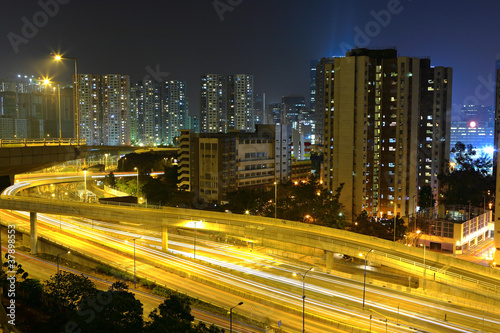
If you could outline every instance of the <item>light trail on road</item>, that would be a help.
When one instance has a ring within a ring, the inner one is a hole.
[[[252,293],[260,293],[265,290],[274,294],[274,299],[278,294],[280,300],[287,303],[300,308],[301,302],[301,298],[296,293],[284,292],[276,288],[270,288],[258,283],[251,283],[244,279],[238,278],[230,274],[222,273],[217,270],[210,270],[209,274],[207,275],[207,268],[198,264],[194,264],[190,261],[185,259],[180,260],[175,256],[168,255],[162,252],[143,245],[136,245],[137,257],[146,256],[158,256],[154,259],[163,262],[167,261],[170,264],[176,262],[177,267],[196,273],[205,275],[223,282],[229,285],[238,283],[245,290],[252,290]],[[116,247],[131,252],[131,245],[124,243],[123,239],[107,235],[102,235],[95,230],[88,230],[76,227],[70,223],[59,221],[51,217],[40,216],[40,221],[48,223],[55,227],[59,227],[61,223],[65,228],[98,242],[114,242]],[[276,277],[275,275],[266,273],[227,263],[203,256],[198,258],[203,260],[210,261],[214,264],[234,270],[238,269],[242,272],[251,275],[257,276],[274,281],[297,287],[301,286],[301,282],[288,278]],[[313,312],[320,313],[327,311],[336,311],[332,315],[345,321],[348,321],[355,317],[366,320],[366,314],[355,311],[348,311],[344,308],[321,302],[308,298],[308,306],[315,307],[319,307]],[[360,303],[360,299],[340,293],[333,292],[328,289],[318,287],[308,282],[306,290],[347,300]],[[434,325],[437,325],[436,319],[430,319],[424,318],[414,313],[399,310],[400,315],[405,315],[411,318],[430,322]],[[451,329],[455,331],[469,331],[447,322],[443,322],[438,324],[443,328]],[[398,310],[387,306],[379,306],[382,310],[394,313]],[[125,233],[127,237],[135,237],[139,234]],[[192,255],[179,250],[178,252],[186,256]],[[403,326],[398,326],[398,332],[405,327]],[[395,324],[389,321],[389,325],[395,325]],[[373,307],[379,307],[375,304],[372,304]],[[107,228],[107,232],[113,231]],[[351,287],[357,287],[352,284]],[[182,265],[177,263],[182,262]]]

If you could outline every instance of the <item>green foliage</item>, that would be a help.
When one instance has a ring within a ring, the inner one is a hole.
[[[89,297],[96,296],[97,290],[93,282],[87,277],[83,275],[78,275],[65,271],[61,271],[55,275],[51,276],[49,280],[46,280],[44,288],[47,295],[59,305],[63,306],[71,310],[75,310],[82,299]]]
[[[102,274],[109,275],[124,281],[130,281],[130,282],[134,281],[134,277],[133,274],[118,270],[108,266],[106,265],[100,264],[96,267],[96,271]]]
[[[162,202],[166,204],[172,195],[172,191],[161,181],[163,180],[152,178],[148,178],[150,179],[145,180],[145,184],[141,187],[141,193],[148,199],[148,203],[152,204],[156,204]]]
[[[323,163],[323,153],[321,152],[312,152],[310,157],[311,161],[311,168],[315,173],[319,175],[321,172],[321,163]]]
[[[148,333],[172,333],[189,332],[191,329],[191,323],[194,319],[191,313],[190,303],[188,299],[177,295],[171,295],[157,308],[150,313],[149,318],[151,320],[146,327]]]
[[[83,332],[114,332],[118,333],[137,332],[142,332],[144,324],[143,315],[143,306],[141,302],[135,298],[134,294],[125,290],[109,290],[106,292],[101,292],[95,297],[92,296],[84,299],[79,306],[78,311],[74,314],[72,319]]]
[[[110,286],[108,290],[113,292],[114,291],[128,291],[128,285],[125,283],[121,281],[116,281]]]
[[[270,217],[274,217],[275,211],[275,194],[277,194],[277,217],[281,219],[300,221],[330,227],[342,229],[346,226],[345,216],[343,213],[343,207],[339,200],[340,194],[342,190],[343,184],[332,193],[327,190],[314,178],[307,182],[293,182],[279,183],[277,187],[267,191],[259,189],[255,190],[245,190],[229,193],[227,197],[229,204],[222,207],[222,209],[227,209],[235,213],[244,213],[247,209],[252,214]]]
[[[44,291],[42,283],[36,279],[29,278],[19,283],[19,291],[22,298],[26,304],[33,306],[40,306],[42,297]]]
[[[380,238],[393,241],[394,239],[394,218],[390,219],[386,218],[380,219],[374,217],[370,217],[366,211],[362,211],[356,218],[354,225],[351,226],[351,231],[354,232],[366,235]],[[403,238],[407,232],[407,228],[405,225],[404,220],[397,214],[396,227],[396,240],[399,240]]]
[[[437,178],[441,181],[442,191],[441,203],[450,204],[468,205],[470,200],[471,206],[482,206],[484,198],[489,189],[493,193],[495,186],[495,178],[488,173],[492,164],[492,160],[484,156],[474,159],[476,152],[470,144],[466,146],[459,141],[452,150],[456,155],[456,166],[452,171],[448,170]]]
[[[421,209],[425,209],[429,208],[434,207],[435,202],[431,186],[427,185],[426,185],[421,188],[421,189],[418,194],[418,205],[419,205]]]
[[[223,329],[221,329],[217,327],[213,324],[208,327],[204,322],[198,322],[198,324],[197,325],[193,327],[192,332],[195,333],[223,333],[226,331]]]
[[[105,176],[104,180],[104,184],[110,187],[115,187],[116,185],[116,180],[114,175],[113,172],[110,172],[109,174]]]

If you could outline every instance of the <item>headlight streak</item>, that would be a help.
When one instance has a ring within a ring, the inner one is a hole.
[[[212,278],[230,284],[234,284],[236,280],[239,286],[245,290],[249,290],[248,285],[252,287],[252,293],[262,294],[261,290],[280,295],[279,299],[285,302],[300,305],[297,294],[286,292],[276,288],[270,287],[260,283],[254,282],[195,263],[188,260],[169,255],[161,251],[155,250],[143,245],[136,244],[136,249],[138,257],[142,250],[142,255],[151,257],[152,254],[158,258],[151,258],[172,266],[174,260],[174,266],[198,275]],[[239,266],[210,258],[200,256],[199,258],[213,264],[234,270],[238,270],[244,273],[296,286],[301,287],[300,281],[289,278],[280,277],[273,274],[262,272],[248,268],[242,268]],[[72,231],[85,237],[90,238],[99,242],[106,241],[114,242],[118,246],[125,246],[131,251],[132,245],[125,243],[123,239],[107,235],[103,235],[94,230],[86,230],[75,226],[70,223],[64,222],[65,228],[72,228]],[[308,299],[308,302],[317,307],[322,309],[317,311],[321,314],[325,310],[341,312],[342,316],[352,316],[358,317],[364,320],[368,320],[366,314],[347,309],[312,299]],[[399,315],[405,315],[409,317],[451,329],[462,332],[469,332],[458,325],[451,324],[437,319],[428,319],[412,312],[399,309]],[[308,283],[306,289],[315,292],[351,301],[361,303],[360,299],[355,297],[336,292],[320,287]],[[39,213],[39,220],[55,226],[59,226],[59,220]],[[376,303],[369,302],[372,307],[376,308],[397,314],[398,310],[390,306],[380,305]],[[135,237],[140,235],[128,232],[120,232],[128,237]],[[193,254],[180,251],[169,251],[189,256]],[[397,325],[389,321],[388,325]],[[352,320],[349,317],[345,317],[345,320]],[[400,324],[399,329],[405,326]],[[497,323],[494,320],[488,322]],[[338,318],[338,313],[334,316]],[[29,215],[24,212],[23,215]],[[148,237],[154,240],[154,237]]]
[[[186,268],[184,265],[193,266],[193,262],[180,259],[174,256],[165,255],[165,253],[142,246],[140,246],[145,253],[153,251],[155,255],[163,256],[167,256],[165,259],[159,258],[158,259],[164,262],[166,261],[170,264],[172,260],[180,261],[175,266]],[[65,222],[65,228],[73,228],[73,229],[84,236],[92,238],[100,241],[105,240],[109,240],[113,242],[124,242],[122,240],[107,236],[103,236],[94,232],[92,236],[92,232],[78,230],[77,227]],[[13,195],[21,188],[29,186],[31,182],[19,182],[8,188],[1,194],[6,195]],[[204,260],[218,262],[214,264],[220,265],[220,263],[224,263],[227,268],[234,269],[234,267],[249,274],[263,273],[255,270],[247,269],[242,270],[239,266],[229,264],[208,258]],[[253,285],[257,288],[262,288],[266,290],[273,290],[274,288],[263,287],[259,284],[249,283],[248,281],[225,274],[226,278],[239,280],[240,283]],[[406,311],[406,315],[421,320],[434,324],[438,324],[435,320],[427,319]],[[452,326],[447,322],[439,322],[439,325],[455,330],[464,331],[458,325]],[[383,310],[395,313],[397,311],[393,308],[372,303],[372,306]],[[479,320],[485,320],[481,317],[447,309],[448,312],[452,312],[460,315],[464,315]],[[341,297],[354,301],[359,301],[358,299],[342,294],[337,294],[327,290],[332,296]],[[308,284],[308,289],[323,293],[325,293],[324,288],[319,288]],[[280,291],[272,291],[288,297],[298,298],[298,295],[287,293]],[[332,308],[329,304],[325,304],[312,300],[308,301],[322,307]],[[48,218],[49,223],[59,226],[60,222],[50,218]],[[215,275],[209,274],[220,280],[220,272],[215,270]],[[261,276],[279,281],[281,279],[274,277],[266,277],[266,275],[261,275]],[[500,323],[494,320],[484,319],[491,323],[498,324]],[[76,178],[74,177],[69,176],[65,177],[59,177],[56,179],[61,179]],[[146,237],[152,241],[156,241],[158,239],[154,237]],[[371,292],[384,295],[384,293],[372,290]],[[362,317],[366,320],[366,315],[357,315]],[[392,298],[404,299],[401,297],[395,297],[391,295]],[[185,256],[192,256],[188,253],[184,253]],[[129,232],[124,234],[128,236],[132,234]],[[404,313],[401,309],[399,312],[400,315]],[[344,313],[346,309],[340,308]],[[195,270],[200,271],[199,266]],[[177,252],[182,254],[182,250]],[[135,176],[134,172],[131,176]],[[437,306],[433,306],[434,308],[438,308]],[[353,312],[351,315],[355,315]]]

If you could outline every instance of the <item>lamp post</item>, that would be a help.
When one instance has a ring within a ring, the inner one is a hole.
[[[139,194],[139,171],[138,167],[134,167],[134,170],[138,171],[137,172],[137,183],[136,196],[140,195]]]
[[[67,57],[59,55],[55,55],[54,58],[57,61],[61,61],[64,59],[69,59],[74,60],[75,68],[75,84],[74,89],[75,103],[76,108],[75,109],[76,123],[77,145],[78,147],[80,144],[80,121],[79,106],[79,102],[78,95],[79,97],[78,84],[78,79],[77,62],[77,58],[73,57]]]
[[[199,221],[194,221],[194,244],[193,248],[194,252],[194,260],[196,257],[196,236],[197,222]]]
[[[299,274],[302,276],[303,280],[303,297],[302,295],[303,303],[303,333],[305,332],[305,297],[306,299],[305,292],[305,280],[306,276],[309,271],[313,270],[313,267],[310,267],[303,275],[302,273],[298,273]],[[297,274],[296,272],[295,274],[294,272],[294,276]]]
[[[391,201],[391,204],[393,204],[394,210],[394,239],[394,243],[396,240],[396,223],[397,219],[396,208],[397,203],[396,202],[396,198],[394,198],[394,201]]]
[[[87,170],[84,170],[84,187],[85,195],[84,199],[85,197],[85,202],[87,202]]]
[[[65,254],[70,254],[70,251],[66,251],[68,252],[64,252],[56,255],[57,263],[57,274],[59,274],[59,256]]]
[[[129,239],[132,240],[133,240],[133,251],[134,269],[134,289],[136,289],[136,250],[135,243],[136,239],[141,239],[144,237],[142,236],[138,238]],[[128,240],[124,241],[127,243],[128,243]]]
[[[363,291],[363,309],[365,305],[365,299],[366,281],[366,275],[367,259],[368,255],[374,250],[372,249],[370,249],[366,254],[364,257],[365,257],[364,278]],[[361,252],[360,255],[361,256],[362,256]]]
[[[274,182],[275,188],[275,212],[274,217],[276,220],[277,216],[277,181]]]
[[[426,247],[425,243],[421,243],[423,244],[420,244],[420,246],[423,246],[424,252],[424,262],[423,260],[424,268],[424,275],[423,286],[423,290],[425,290],[426,284]]]
[[[242,305],[243,303],[244,302],[240,302],[235,306],[230,308],[230,333],[232,333],[232,310],[238,306]]]
[[[108,162],[108,158],[109,154],[107,152],[105,155],[105,169],[104,169],[106,173]]]

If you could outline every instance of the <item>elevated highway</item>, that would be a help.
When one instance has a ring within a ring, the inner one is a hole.
[[[368,260],[374,264],[387,266],[421,276],[426,275],[427,289],[441,290],[447,286],[454,285],[463,289],[474,290],[475,295],[493,297],[500,301],[500,272],[494,269],[477,265],[435,252],[427,251],[424,265],[422,249],[350,232],[297,222],[269,218],[195,210],[164,207],[158,208],[130,207],[72,202],[7,195],[2,195],[0,202],[0,209],[18,210],[31,212],[32,226],[32,248],[36,248],[36,213],[42,213],[83,217],[100,220],[132,223],[141,225],[145,229],[161,228],[163,249],[167,249],[168,231],[177,228],[192,229],[196,225],[197,230],[222,236],[237,237],[252,243],[281,251],[326,258],[325,263],[326,270],[334,268],[333,253],[340,253],[354,257],[373,249]]]

